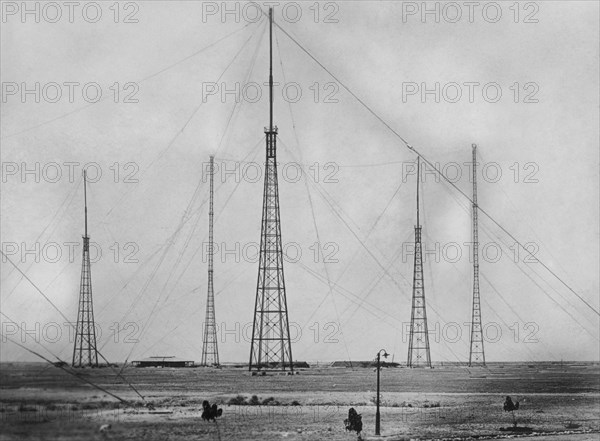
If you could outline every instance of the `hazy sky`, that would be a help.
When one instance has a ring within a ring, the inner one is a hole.
[[[116,361],[160,354],[200,360],[208,268],[202,246],[208,231],[206,161],[216,154],[215,240],[220,249],[215,258],[216,310],[221,361],[248,361],[257,273],[256,248],[260,235],[264,126],[268,125],[268,30],[252,5],[231,2],[224,17],[221,2],[123,2],[117,10],[112,2],[82,3],[71,11],[66,4],[26,3],[32,12],[23,15],[20,2],[3,2],[1,78],[2,82],[2,249],[71,322],[76,320],[83,227],[82,165],[89,164],[89,233],[103,253],[92,266],[95,317],[102,333],[97,342],[106,358]],[[598,359],[599,293],[598,119],[599,33],[597,2],[483,2],[471,11],[462,3],[429,2],[424,17],[421,2],[359,2],[283,3],[275,8],[275,21],[399,134],[456,181],[456,186],[470,196],[471,143],[479,146],[479,205],[561,277],[591,308],[514,245],[514,241],[482,214],[480,218],[482,312],[487,334],[487,360]],[[285,270],[295,360],[371,359],[381,347],[405,361],[410,307],[415,211],[414,153],[277,27],[274,36],[275,81],[287,84],[275,88],[275,123],[279,128],[278,160],[283,241],[289,256]],[[424,273],[433,361],[467,361],[472,288],[470,203],[454,187],[436,180],[431,171],[424,176],[422,216],[424,247],[429,251]],[[51,352],[70,362],[72,345],[64,318],[7,262],[2,261],[1,331],[48,356],[33,337]],[[1,360],[31,360],[36,357],[3,340],[0,352]],[[29,329],[31,335],[23,336],[7,317]]]

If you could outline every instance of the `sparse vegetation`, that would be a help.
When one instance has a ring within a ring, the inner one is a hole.
[[[440,401],[432,402],[428,400],[421,401],[423,402],[417,401],[413,402],[413,403],[405,401],[400,402],[385,400],[381,396],[380,401],[380,405],[384,407],[390,407],[413,408],[437,408],[442,407]],[[370,401],[371,405],[376,403],[376,396],[373,396]]]
[[[23,403],[20,403],[17,409],[20,412],[36,412],[37,410],[37,408],[35,406],[27,405]]]
[[[241,395],[237,395],[236,397],[230,399],[227,404],[230,405],[245,405],[247,404],[246,399],[245,397]]]
[[[249,400],[242,395],[238,395],[235,397],[233,397],[228,400],[227,404],[230,405],[244,406],[245,405],[252,406],[256,406],[260,405],[265,406],[278,406],[285,405],[273,397],[269,397],[262,400],[256,395],[252,395]],[[301,405],[298,401],[294,400],[290,405]]]
[[[425,408],[437,408],[441,406],[440,402],[430,402],[426,400],[423,404],[422,407]]]

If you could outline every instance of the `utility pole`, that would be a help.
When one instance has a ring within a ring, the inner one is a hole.
[[[389,355],[385,349],[381,349],[377,354],[377,359],[376,357],[377,365],[377,386],[376,409],[375,435],[380,435],[380,369],[381,371],[380,362],[380,358],[382,354],[386,359]]]

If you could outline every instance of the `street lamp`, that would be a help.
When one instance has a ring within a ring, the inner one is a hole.
[[[387,358],[389,355],[385,349],[381,349],[377,354],[377,386],[376,409],[376,413],[375,434],[380,436],[380,358],[382,354],[384,358]]]

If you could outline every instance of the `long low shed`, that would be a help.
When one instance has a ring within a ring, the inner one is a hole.
[[[132,361],[132,365],[136,367],[194,367],[194,361],[185,360],[177,358],[173,356],[153,356],[145,359]]]

